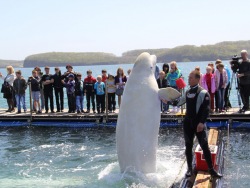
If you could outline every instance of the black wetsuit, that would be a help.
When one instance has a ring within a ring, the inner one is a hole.
[[[186,155],[188,168],[192,169],[192,166],[193,152],[192,152],[194,136],[196,135],[196,136],[201,147],[203,151],[205,159],[208,165],[209,169],[213,168],[212,164],[211,153],[209,149],[208,144],[207,137],[205,129],[201,132],[197,132],[197,127],[199,123],[203,123],[204,124],[209,114],[210,104],[210,97],[208,93],[204,91],[204,89],[197,85],[197,86],[190,88],[186,93],[185,99],[186,103],[186,114],[183,125],[185,144],[186,149],[185,152]],[[198,100],[199,93],[203,90],[203,93],[204,97],[202,102],[202,100]],[[200,104],[197,105],[198,101]],[[196,108],[199,107],[199,109]]]

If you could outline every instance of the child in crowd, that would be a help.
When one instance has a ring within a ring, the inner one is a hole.
[[[196,66],[195,69],[197,71],[200,73],[200,78],[204,77],[203,76],[203,75],[200,70],[200,67],[198,66]],[[202,84],[202,80],[201,78],[199,82],[200,87]]]
[[[128,69],[127,72],[127,81],[129,77],[132,70],[130,69]]]
[[[215,72],[215,79],[217,95],[218,106],[217,106],[219,109],[219,113],[224,112],[224,97],[225,89],[227,85],[227,79],[228,79],[226,70],[224,69],[224,65],[221,63],[220,63],[216,65],[217,70]],[[217,108],[216,111],[218,111]]]
[[[212,74],[214,74],[214,70],[215,72],[214,67],[214,66],[213,62],[209,62],[211,63],[208,63],[208,67],[209,65],[212,69]]]
[[[96,95],[97,109],[98,115],[100,112],[100,106],[101,108],[101,113],[104,113],[105,109],[105,85],[103,81],[102,83],[102,76],[97,76],[97,81],[94,86],[95,91]]]
[[[62,83],[68,83],[69,81],[69,76],[71,73],[74,77],[75,83],[77,80],[76,72],[73,70],[73,66],[69,64],[67,64],[66,66],[66,70],[68,71],[64,72],[64,74],[62,76]],[[71,95],[67,95],[67,96],[68,100],[68,108],[71,104],[70,103],[71,99],[69,98],[68,97],[71,97]]]
[[[117,96],[118,94],[118,104],[120,108],[121,100],[121,96],[122,96],[125,84],[127,81],[127,79],[122,68],[118,68],[117,71],[117,75],[115,76],[116,92]]]
[[[182,76],[180,69],[177,68],[177,63],[174,61],[173,60],[170,64],[170,68],[171,68],[169,72],[166,76],[166,78],[169,84],[169,86],[180,91],[177,86],[176,84],[176,80]],[[180,111],[180,107],[178,107],[174,106],[172,111],[170,112],[174,113],[178,113]]]
[[[86,94],[87,104],[87,109],[86,113],[89,113],[90,111],[90,100],[91,98],[93,113],[96,113],[95,108],[95,101],[94,97],[95,99],[94,84],[96,83],[96,79],[92,76],[92,71],[90,70],[87,71],[87,76],[84,80],[84,89]]]
[[[81,81],[82,76],[81,73],[77,73],[77,79],[75,87],[76,104],[77,113],[80,114],[80,113],[84,113],[83,107],[84,95],[84,83],[82,79]]]
[[[15,93],[15,97],[18,109],[18,112],[16,113],[21,113],[21,103],[25,114],[27,111],[25,100],[25,90],[27,89],[27,85],[26,81],[22,76],[21,70],[17,70],[19,71],[16,71],[16,79],[14,80],[13,87]]]
[[[116,109],[115,93],[116,89],[115,80],[113,75],[109,74],[108,77],[107,81],[106,82],[107,86],[108,100],[108,109],[110,114],[112,111],[112,109],[114,113]]]
[[[165,73],[164,71],[160,71],[159,76],[158,80],[157,78],[157,83],[159,88],[166,88],[168,86],[167,81],[165,77]],[[161,110],[164,114],[165,111],[168,112],[169,106],[169,104],[164,104],[166,103],[161,102]]]
[[[209,92],[210,98],[210,113],[213,113],[214,111],[214,100],[216,89],[215,82],[215,78],[213,73],[212,75],[212,70],[211,66],[207,66],[206,69],[206,74],[203,75],[203,77],[201,77],[202,82],[201,86]]]
[[[32,75],[33,76],[29,77],[28,82],[31,86],[32,95],[34,111],[38,114],[43,113],[41,112],[40,99],[41,95],[40,90],[40,77],[38,75],[37,71],[35,70],[32,71]]]
[[[75,94],[75,82],[74,78],[75,78],[73,74],[69,74],[68,77],[68,82],[66,82],[62,80],[62,82],[67,89],[67,93],[68,101],[69,109],[68,113],[75,113],[76,104],[74,103],[76,103]]]
[[[107,78],[108,78],[107,74],[107,70],[105,69],[103,69],[102,72],[102,82],[106,83]]]
[[[165,73],[166,76],[169,72],[169,64],[168,63],[164,63],[162,69]]]
[[[40,80],[40,96],[41,94],[40,98],[41,104],[40,102],[41,106],[41,109],[44,110],[45,106],[45,101],[43,87],[42,80],[43,72],[42,72],[40,67],[36,67],[33,69],[37,71],[37,74]]]

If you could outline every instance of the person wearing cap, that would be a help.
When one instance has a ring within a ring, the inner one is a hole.
[[[96,79],[92,76],[92,71],[90,70],[87,71],[87,76],[84,80],[84,89],[86,94],[87,104],[87,109],[86,113],[89,113],[90,111],[90,100],[91,98],[92,106],[93,113],[97,113],[95,111],[95,99],[94,84],[96,83]]]
[[[244,113],[245,111],[249,110],[249,106],[250,86],[250,62],[248,58],[248,54],[246,50],[242,50],[241,53],[242,61],[239,65],[239,70],[237,76],[239,79],[239,85],[241,97],[243,104],[243,108],[239,110],[240,113]]]
[[[54,89],[55,96],[56,100],[56,104],[57,110],[56,112],[63,112],[64,108],[64,94],[62,80],[63,78],[61,74],[61,69],[60,71],[59,67],[56,67],[55,70],[55,74],[53,75],[54,81],[53,85]]]
[[[48,113],[49,108],[48,105],[48,100],[50,100],[50,107],[51,113],[54,113],[54,109],[53,92],[53,86],[54,80],[53,75],[52,75],[49,73],[50,69],[47,65],[45,68],[45,73],[42,77],[41,82],[42,80],[44,94],[45,102],[45,113]]]
[[[76,106],[75,91],[75,85],[74,74],[70,74],[69,73],[68,78],[66,83],[63,79],[62,82],[66,88],[67,90],[68,106],[69,108],[68,113],[75,113]]]
[[[82,75],[81,73],[77,73],[77,79],[75,87],[76,104],[76,106],[77,114],[84,113],[83,106],[84,102],[83,104],[84,98],[84,83],[82,79]]]
[[[13,87],[15,93],[15,97],[17,105],[18,111],[17,113],[21,113],[21,103],[25,114],[27,110],[25,100],[25,90],[27,89],[27,85],[26,81],[22,76],[22,74],[20,70],[19,70],[17,71],[16,72],[16,79],[14,80]]]

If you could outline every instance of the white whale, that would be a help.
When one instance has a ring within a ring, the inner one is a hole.
[[[167,100],[173,96],[176,98],[180,96],[179,92],[168,92],[168,88],[159,90],[154,74],[154,71],[156,63],[156,56],[145,52],[137,58],[131,73],[125,87],[118,117],[116,132],[117,153],[121,172],[130,171],[139,171],[143,173],[152,173],[156,171],[156,152],[158,144],[158,135],[161,115],[160,110],[160,101],[159,96]],[[173,91],[172,88],[169,90]]]

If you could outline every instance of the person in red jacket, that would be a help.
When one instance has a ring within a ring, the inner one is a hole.
[[[87,109],[86,113],[89,113],[90,111],[90,100],[91,98],[92,106],[93,113],[96,113],[95,108],[95,99],[94,84],[96,83],[96,79],[92,76],[92,71],[90,70],[87,71],[87,76],[84,80],[84,90],[86,94],[87,104]]]
[[[108,78],[107,74],[107,70],[103,69],[102,72],[102,82],[106,83],[107,78]]]

